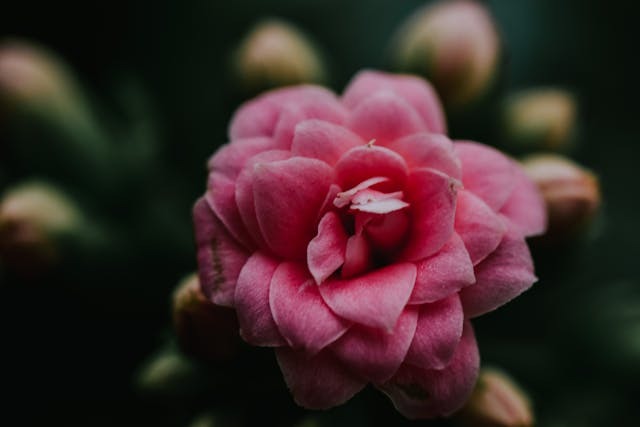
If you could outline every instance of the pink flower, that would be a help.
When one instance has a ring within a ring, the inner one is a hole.
[[[445,119],[433,88],[420,78],[365,71],[354,77],[341,99],[321,87],[303,86],[272,91],[244,104],[233,117],[229,131],[230,143],[219,149],[209,162],[208,190],[194,208],[200,279],[206,295],[215,303],[236,308],[242,336],[249,344],[274,347],[285,380],[298,404],[311,409],[327,408],[344,403],[369,383],[388,394],[400,412],[413,419],[451,414],[463,404],[471,392],[478,374],[479,354],[469,319],[497,308],[534,284],[533,264],[524,237],[542,232],[546,223],[543,204],[536,189],[517,164],[494,149],[474,142],[451,142],[445,135]]]

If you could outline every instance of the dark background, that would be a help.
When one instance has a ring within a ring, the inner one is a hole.
[[[145,99],[145,113],[153,119],[158,155],[150,170],[140,171],[149,200],[139,204],[140,194],[116,193],[114,202],[98,205],[102,216],[121,228],[123,245],[99,262],[82,260],[33,283],[5,274],[0,307],[2,343],[0,373],[6,417],[22,420],[21,425],[186,425],[197,411],[221,404],[207,400],[225,393],[226,410],[262,413],[264,422],[285,424],[303,414],[283,395],[260,395],[252,370],[236,369],[238,386],[210,393],[159,401],[139,396],[132,385],[135,369],[169,337],[170,294],[177,281],[195,268],[189,209],[204,187],[206,158],[226,139],[226,124],[242,98],[229,71],[229,55],[250,26],[263,16],[279,16],[297,24],[316,40],[330,62],[330,86],[339,93],[357,70],[367,67],[388,69],[388,42],[400,23],[424,1],[362,0],[183,1],[87,2],[40,2],[24,0],[1,7],[0,36],[17,36],[38,41],[60,54],[74,69],[113,123],[132,119],[128,98],[132,90]],[[571,246],[547,251],[534,251],[540,283],[516,302],[475,322],[483,360],[507,368],[532,395],[541,426],[638,425],[640,411],[634,401],[640,382],[640,283],[637,266],[639,229],[638,222],[637,160],[640,153],[638,62],[638,6],[631,1],[571,0],[488,0],[503,36],[505,54],[499,92],[539,85],[563,86],[575,91],[580,102],[580,137],[572,157],[599,174],[605,202],[593,235]],[[369,392],[329,415],[347,425],[382,425],[383,421],[402,422],[383,398]],[[491,142],[491,127],[459,121],[452,126],[452,136]],[[39,174],[5,156],[3,186]],[[266,369],[277,369],[270,357],[256,350]],[[148,220],[148,229],[133,230],[141,217]],[[367,408],[375,401],[377,421]],[[242,416],[251,426],[260,417]],[[250,356],[243,363],[254,364]]]

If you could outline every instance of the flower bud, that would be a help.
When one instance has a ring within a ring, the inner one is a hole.
[[[395,64],[399,69],[417,73],[426,77],[433,83],[446,104],[452,107],[461,107],[467,105],[480,98],[490,87],[497,68],[500,51],[500,41],[494,22],[485,6],[474,1],[466,0],[441,1],[416,11],[401,28],[395,42]]]
[[[592,220],[599,208],[601,199],[599,184],[596,176],[592,173],[566,158],[558,155],[546,154],[540,154],[526,157],[522,162],[526,172],[537,185],[541,192],[545,201],[548,215],[548,226],[545,238],[555,240],[559,240],[570,236],[581,230]]]
[[[73,201],[59,190],[45,183],[39,182],[30,182],[8,190],[0,202],[0,259],[15,269],[22,272],[35,273],[55,263],[60,255],[60,245],[62,241],[75,233],[79,232],[82,226],[82,215]]]
[[[8,40],[0,43],[0,120],[7,120],[9,149],[18,167],[28,168],[32,172],[54,177],[59,180],[102,190],[109,187],[112,181],[114,149],[109,144],[107,133],[93,112],[89,100],[76,77],[62,59],[46,49],[26,41]]]
[[[503,372],[493,369],[485,368],[481,372],[476,386],[469,400],[457,416],[457,420],[464,426],[483,427],[522,427],[533,426],[534,420],[530,402],[525,393]]]
[[[505,138],[510,147],[516,151],[541,150],[561,151],[569,146],[575,134],[577,111],[576,101],[572,94],[562,89],[548,88],[530,89],[513,94],[506,101],[503,115]]]
[[[0,105],[9,110],[27,110],[41,112],[46,111],[51,114],[82,114],[78,111],[81,95],[80,91],[70,70],[54,54],[43,48],[27,42],[18,40],[10,40],[0,44]]]
[[[199,386],[198,381],[199,376],[197,366],[186,357],[179,352],[169,347],[161,350],[142,365],[135,378],[135,385],[137,390],[144,395],[150,396],[167,397],[186,394],[195,389]]]
[[[235,353],[239,342],[238,335],[238,325],[235,313],[232,309],[215,305],[204,296],[197,275],[193,274],[183,280],[178,286],[173,295],[173,322],[179,345],[185,353],[202,360],[211,361],[218,361],[231,358]]]
[[[271,19],[259,23],[252,29],[241,43],[236,53],[234,60],[235,69],[241,84],[248,91],[259,91],[270,88],[301,83],[319,83],[324,81],[326,73],[323,62],[317,50],[310,40],[298,29],[284,21]]]

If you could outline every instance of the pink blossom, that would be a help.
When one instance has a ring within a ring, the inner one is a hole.
[[[252,345],[274,347],[285,380],[297,403],[308,408],[323,409],[344,403],[369,383],[387,394],[401,413],[412,419],[447,415],[460,408],[470,394],[478,374],[479,354],[469,319],[495,309],[529,288],[536,280],[525,237],[543,232],[546,212],[536,188],[514,161],[492,148],[473,142],[452,142],[446,135],[445,118],[432,86],[416,77],[365,71],[357,75],[340,98],[324,88],[312,86],[292,87],[269,92],[241,106],[230,123],[228,144],[219,149],[209,161],[208,189],[194,209],[200,278],[205,294],[217,304],[236,308],[242,337]]]

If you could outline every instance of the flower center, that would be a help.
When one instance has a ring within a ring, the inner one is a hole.
[[[334,206],[339,209],[344,226],[350,236],[346,249],[345,262],[342,271],[342,277],[350,277],[387,264],[392,260],[395,254],[405,241],[410,222],[409,211],[410,204],[403,200],[404,196],[403,191],[381,191],[379,187],[389,182],[389,178],[383,177],[372,177],[346,191],[338,193],[333,202]]]

